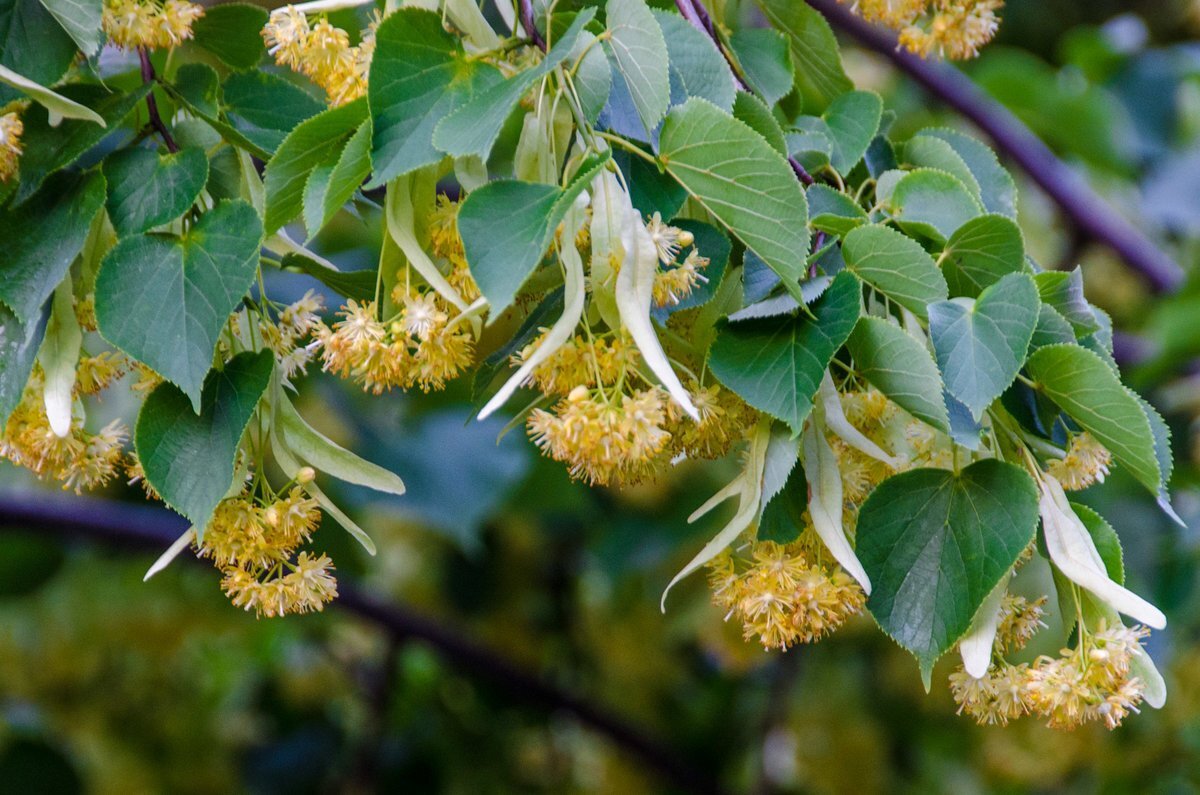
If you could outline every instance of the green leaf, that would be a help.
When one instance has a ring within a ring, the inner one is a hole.
[[[824,294],[811,305],[813,318],[802,315],[787,315],[722,324],[710,351],[709,366],[715,376],[752,406],[787,423],[798,434],[812,408],[813,400],[829,362],[853,331],[861,311],[861,286],[852,274],[844,272],[838,275]]]
[[[810,223],[814,228],[840,237],[845,235],[851,230],[868,222],[868,215],[851,197],[831,187],[821,184],[815,184],[807,188],[806,195],[809,206]]]
[[[929,305],[929,330],[937,360],[949,392],[969,409],[977,421],[987,408],[1014,380],[1024,362],[1038,317],[1039,303],[1033,280],[1026,274],[1010,274],[982,292],[976,301],[960,298]]]
[[[1034,276],[1041,300],[1055,309],[1068,320],[1078,336],[1085,336],[1100,329],[1100,324],[1084,294],[1082,269],[1078,266],[1070,271],[1047,271],[1039,273]]]
[[[42,189],[21,206],[0,209],[0,239],[5,242],[6,252],[0,263],[0,301],[7,305],[22,323],[28,324],[34,321],[48,298],[65,276],[71,264],[84,246],[93,219],[104,204],[105,182],[101,174],[80,175],[65,172],[48,180]]]
[[[961,182],[948,173],[931,169],[916,169],[905,174],[895,185],[890,196],[889,207],[893,217],[906,232],[922,235],[939,242],[945,241],[963,224],[982,213],[982,207]]]
[[[265,51],[260,31],[268,20],[269,14],[265,9],[250,4],[233,2],[207,7],[203,16],[192,24],[194,42],[214,55],[229,67],[238,70],[252,69],[258,65]]]
[[[491,306],[492,317],[498,317],[512,302],[521,286],[544,256],[551,243],[556,229],[575,199],[607,162],[607,155],[584,163],[565,191],[551,185],[510,180],[493,181],[469,194],[459,210],[458,226],[469,268],[481,291]]]
[[[617,150],[613,152],[613,160],[619,167],[629,188],[631,204],[648,218],[658,211],[663,219],[672,219],[678,214],[687,198],[687,191],[670,175],[660,170],[654,165],[625,151]]]
[[[369,187],[379,187],[394,178],[442,160],[443,154],[433,144],[434,131],[439,122],[470,100],[478,90],[492,87],[499,79],[499,72],[480,61],[466,58],[459,38],[445,31],[439,14],[416,8],[402,8],[388,16],[378,28],[368,84],[368,98],[373,127],[372,159],[375,174]]]
[[[278,434],[293,454],[322,473],[328,474],[345,482],[363,486],[382,492],[397,495],[405,494],[405,487],[400,478],[388,470],[367,461],[338,445],[311,427],[298,413],[287,398],[281,395],[275,420],[279,423]]]
[[[1020,230],[1013,221],[1001,215],[987,214],[966,222],[951,235],[941,256],[942,269],[952,296],[976,297],[984,289],[1008,274],[1021,272],[1026,268],[1023,237]]]
[[[704,305],[716,295],[723,279],[732,249],[731,243],[727,236],[718,229],[708,224],[688,219],[674,219],[672,225],[692,233],[694,237],[696,250],[710,263],[701,271],[707,281],[697,284],[687,296],[680,299],[678,303],[660,309],[656,308],[652,309],[652,315],[664,323],[670,314]]]
[[[946,128],[924,129],[921,135],[943,140],[952,147],[971,171],[980,189],[981,201],[987,212],[1002,215],[1012,219],[1016,219],[1017,194],[1015,182],[1010,174],[1000,164],[994,152],[985,144],[958,131]]]
[[[594,17],[594,9],[587,9],[577,15],[569,28],[555,43],[539,65],[520,72],[485,92],[481,92],[441,120],[434,129],[432,141],[435,147],[454,157],[478,156],[486,161],[505,122],[519,102],[536,82],[548,74],[569,56],[585,24]]]
[[[657,21],[643,0],[608,0],[606,7],[609,38],[605,44],[616,71],[623,80],[640,120],[648,132],[655,129],[668,109],[671,94],[667,45]]]
[[[370,119],[365,119],[355,133],[348,139],[330,173],[327,187],[324,193],[322,218],[317,227],[323,227],[353,196],[369,175],[371,166],[370,159],[372,126]]]
[[[334,270],[323,264],[299,253],[289,253],[283,257],[280,264],[283,270],[308,274],[345,297],[361,301],[369,301],[374,299],[378,272],[373,268],[349,271]]]
[[[737,91],[732,73],[723,55],[711,39],[676,13],[654,10],[653,14],[661,29],[666,44],[671,82],[671,104],[681,104],[691,97],[705,98],[727,112],[732,112]]]
[[[949,419],[944,402],[942,378],[932,357],[924,345],[897,326],[881,318],[862,317],[847,342],[857,372],[889,398],[915,417],[944,432],[949,433]]]
[[[231,74],[222,85],[222,110],[228,122],[217,128],[232,142],[243,147],[262,160],[268,160],[284,139],[297,125],[325,109],[325,103],[294,83],[275,74],[258,70]],[[231,129],[233,136],[227,134]]]
[[[821,14],[804,3],[793,0],[758,0],[758,4],[773,27],[787,36],[795,72],[796,87],[803,98],[806,112],[819,113],[836,97],[854,89],[852,81],[847,77],[842,65],[839,45],[829,25]]]
[[[737,119],[743,122],[760,135],[778,152],[786,158],[789,153],[786,139],[782,129],[769,108],[758,98],[751,94],[739,91],[733,105],[732,115]]]
[[[257,213],[250,205],[240,200],[223,202],[207,213],[182,237],[147,234],[122,239],[106,256],[97,277],[95,289],[96,314],[100,330],[105,339],[181,388],[199,412],[205,375],[209,372],[220,331],[250,286],[257,271],[262,229]]]
[[[77,45],[43,5],[37,0],[6,0],[0,4],[0,64],[41,85],[50,86],[58,82],[65,74],[76,56]],[[15,92],[0,85],[0,107],[18,97]]]
[[[895,230],[881,225],[871,225],[858,227],[847,234],[842,245],[842,254],[848,268],[866,282],[921,318],[927,318],[927,305],[946,299],[948,294],[946,283],[935,262],[917,242]]]
[[[79,119],[93,122],[103,127],[106,123],[101,116],[90,109],[39,84],[5,67],[0,64],[0,82],[10,86],[25,94],[49,110],[65,118]]]
[[[757,527],[756,536],[759,541],[772,541],[782,544],[787,544],[797,540],[806,526],[805,515],[808,510],[807,498],[808,488],[803,466],[793,466],[782,490],[766,503]]]
[[[101,23],[103,0],[41,0],[42,5],[51,13],[61,26],[74,41],[85,56],[91,57],[97,54],[105,39]]]
[[[729,42],[751,88],[771,107],[791,91],[794,83],[793,65],[787,39],[781,32],[768,28],[739,28],[730,35]]]
[[[37,357],[45,332],[49,306],[36,318],[24,323],[4,304],[0,304],[0,428],[4,428],[11,413],[19,403]]]
[[[596,36],[587,31],[582,31],[570,56],[572,63],[579,61],[574,80],[575,86],[583,113],[589,123],[594,123],[608,101],[612,88],[612,70],[602,47],[596,45]]]
[[[958,473],[940,469],[917,469],[891,477],[875,489],[860,511],[857,527],[857,553],[874,587],[866,605],[881,628],[918,659],[927,688],[934,663],[966,633],[985,598],[1008,572],[1035,535],[1038,521],[1037,493],[1031,478],[1016,466],[991,459],[975,463]]]
[[[1058,311],[1044,303],[1040,305],[1038,321],[1030,346],[1031,351],[1047,345],[1058,344],[1072,344],[1076,342],[1075,334],[1070,324]]]
[[[1123,551],[1117,533],[1107,521],[1091,507],[1071,501],[1070,506],[1084,525],[1097,549],[1109,578],[1124,586],[1125,578]]]
[[[64,97],[95,110],[105,122],[105,126],[79,119],[64,119],[55,126],[50,125],[47,111],[41,106],[31,107],[24,115],[24,139],[26,147],[20,163],[20,180],[14,200],[18,204],[25,201],[35,193],[49,175],[72,164],[119,125],[150,89],[146,86],[141,86],[127,93],[120,92],[110,93],[97,86],[87,85],[63,86],[59,91]]]
[[[302,213],[305,185],[312,171],[321,163],[334,160],[348,138],[367,118],[367,105],[363,97],[349,103],[326,110],[302,123],[289,133],[266,166],[264,174],[264,185],[266,192],[266,210],[263,224],[266,234],[272,234]],[[309,235],[315,234],[317,230],[309,228]]]
[[[1038,390],[1053,401],[1111,452],[1116,462],[1127,468],[1135,478],[1157,495],[1162,482],[1162,471],[1157,458],[1151,425],[1137,397],[1121,383],[1118,377],[1096,353],[1075,345],[1051,345],[1039,349],[1030,356],[1027,366],[1030,377],[1037,383]]]
[[[917,135],[908,141],[903,148],[904,157],[908,164],[914,167],[928,168],[949,173],[963,184],[976,200],[981,200],[981,193],[979,185],[973,174],[965,162],[949,143],[933,136]]]
[[[831,132],[834,146],[831,163],[838,172],[846,175],[860,161],[878,131],[883,107],[881,98],[872,91],[849,91],[835,98],[824,112],[823,117]]]
[[[171,507],[193,523],[199,541],[213,512],[232,485],[239,441],[270,381],[274,360],[271,351],[239,353],[220,370],[212,372],[205,381],[198,414],[187,396],[172,384],[162,383],[147,398],[138,416],[135,431],[135,447],[148,481]]]
[[[704,100],[693,99],[669,113],[660,134],[660,161],[693,197],[774,270],[792,290],[798,291],[798,282],[805,274],[808,248],[807,207],[804,192],[784,157],[777,152],[754,130]]]
[[[108,186],[106,207],[113,226],[121,237],[140,233],[178,218],[192,206],[205,186],[208,176],[208,160],[203,150],[193,147],[171,154],[161,155],[151,150],[139,148],[120,150],[104,160],[103,171]]]

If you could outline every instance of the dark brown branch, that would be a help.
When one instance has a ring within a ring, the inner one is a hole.
[[[727,62],[739,89],[752,94],[752,90],[743,77],[737,64],[721,40],[710,17],[705,9],[701,0],[676,0],[676,5],[682,16],[696,28],[708,35]],[[788,163],[801,183],[806,186],[814,185],[814,179],[796,158],[789,156]]]
[[[151,125],[162,138],[169,152],[174,153],[179,152],[179,147],[161,117],[153,91],[153,86],[156,80],[155,72],[147,51],[145,47],[139,47],[138,51],[140,62],[142,79],[145,84],[151,86],[151,91],[145,96]]]
[[[519,0],[519,12],[521,24],[524,29],[526,34],[533,42],[537,47],[543,51],[547,51],[547,42],[537,28],[536,23],[532,0]]]
[[[605,708],[563,689],[483,645],[460,634],[439,621],[343,582],[335,606],[376,624],[396,642],[417,641],[431,646],[442,658],[468,674],[491,682],[516,700],[571,715],[641,761],[673,787],[683,791],[718,795],[724,792],[713,776],[692,767],[671,749]],[[35,496],[0,495],[0,531],[30,530],[153,552],[160,552],[187,529],[186,521],[162,508],[88,498],[66,498],[40,493]]]
[[[834,0],[807,0],[808,4],[824,15],[832,25],[844,31],[863,46],[884,56],[933,95],[968,119],[993,140],[997,148],[1019,165],[1059,207],[1068,220],[1085,235],[1108,246],[1158,292],[1172,292],[1182,285],[1183,273],[1179,266],[1134,226],[1105,203],[1087,184],[1083,177],[1064,163],[1008,109],[990,98],[962,72],[947,65],[926,61],[899,48],[895,38],[890,32],[865,22]]]

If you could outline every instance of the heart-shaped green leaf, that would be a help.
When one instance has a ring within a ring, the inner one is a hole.
[[[96,313],[101,333],[109,342],[145,364],[182,389],[199,412],[203,383],[211,365],[220,330],[252,283],[257,267],[263,230],[256,211],[243,200],[219,203],[182,237],[146,233],[122,240],[106,255],[96,281]]]
[[[947,172],[924,168],[919,168],[907,173],[897,181],[891,193],[888,205],[895,220],[905,231],[925,236],[939,242],[947,240],[961,225],[983,213],[981,204],[960,181]]]
[[[948,292],[945,280],[934,261],[917,242],[895,230],[881,225],[861,226],[849,232],[843,241],[842,252],[848,268],[870,285],[922,318],[927,317],[927,305],[947,298]]]
[[[936,365],[925,346],[896,325],[882,318],[863,317],[858,322],[847,343],[857,371],[868,381],[909,413],[928,424],[945,432],[949,432],[949,420],[943,398],[943,383]]]
[[[1025,267],[1025,255],[1023,238],[1020,230],[1013,221],[1002,215],[989,214],[968,221],[952,234],[941,256],[942,268],[951,296],[975,297],[984,289],[1010,273],[1020,273]]]
[[[178,218],[191,207],[204,188],[208,175],[208,160],[202,149],[193,147],[171,154],[160,155],[150,149],[130,149],[117,152],[106,159],[103,168],[108,188],[106,206],[111,221],[120,237],[137,234]]]
[[[162,496],[165,502],[192,522],[200,538],[213,511],[232,486],[239,441],[270,381],[275,359],[269,351],[240,353],[205,380],[199,413],[194,412],[189,397],[172,384],[163,383],[149,395],[139,414],[135,431],[135,447],[148,481]]]
[[[857,554],[874,587],[866,604],[883,630],[917,657],[927,687],[934,662],[965,634],[984,600],[1032,540],[1038,524],[1037,490],[1029,476],[1015,466],[991,458],[971,465],[958,474],[942,469],[917,469],[891,477],[874,490],[860,511],[856,532]]]
[[[949,392],[969,409],[977,421],[990,404],[1012,383],[1024,362],[1038,317],[1040,304],[1033,279],[1025,274],[1010,274],[982,292],[976,301],[960,298],[929,305],[929,329],[937,360]]]
[[[811,410],[814,396],[832,357],[848,338],[861,313],[861,285],[851,273],[843,272],[838,274],[824,294],[811,305],[813,318],[803,315],[785,315],[723,324],[711,349],[709,366],[715,376],[752,406],[787,423],[798,434]]]

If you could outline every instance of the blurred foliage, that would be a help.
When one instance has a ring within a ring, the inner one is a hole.
[[[438,397],[400,396],[367,400],[318,374],[317,404],[306,410],[323,432],[404,475],[411,492],[399,501],[348,490],[338,493],[376,537],[380,555],[370,560],[349,543],[332,550],[341,570],[381,593],[420,608],[520,663],[631,718],[677,747],[688,760],[740,792],[1187,792],[1200,790],[1200,537],[1171,525],[1119,476],[1086,494],[1120,530],[1141,536],[1126,564],[1133,584],[1165,607],[1171,622],[1152,648],[1172,694],[1164,711],[1147,710],[1114,734],[1097,727],[1061,734],[1026,720],[1001,731],[955,717],[942,668],[934,674],[933,697],[925,697],[910,658],[860,618],[825,644],[767,655],[722,623],[699,579],[680,586],[666,619],[658,611],[658,593],[683,556],[719,522],[686,525],[686,516],[722,473],[683,465],[664,483],[617,492],[581,488],[512,432],[502,436],[503,422],[468,425],[470,384],[458,384]],[[463,675],[420,644],[390,647],[380,632],[341,610],[271,623],[234,611],[216,591],[211,570],[181,564],[143,585],[148,558],[16,533],[0,536],[0,789],[43,792],[661,792],[664,786],[608,741],[562,716],[530,708],[508,693]],[[1110,312],[1120,330],[1137,335],[1131,372],[1145,395],[1168,413],[1180,464],[1174,485],[1179,510],[1194,528],[1200,525],[1196,434],[1200,389],[1200,156],[1200,2],[1096,0],[1010,0],[1000,40],[969,71],[1084,174],[1105,197],[1166,247],[1192,274],[1184,291],[1155,298],[1105,250],[1076,239],[1032,186],[1022,185],[1021,220],[1033,257],[1048,265],[1085,266],[1090,299]],[[884,91],[897,139],[929,123],[963,125],[872,56],[858,52],[846,58],[858,83]],[[365,209],[362,219],[342,218],[317,241],[324,253],[351,267],[367,263],[379,222]],[[5,464],[0,483],[6,489],[32,489],[30,481]],[[304,291],[292,276],[272,291]]]

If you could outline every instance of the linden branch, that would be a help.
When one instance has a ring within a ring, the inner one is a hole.
[[[156,76],[146,48],[143,46],[138,48],[141,70],[141,75],[145,84],[151,86],[151,90],[146,94],[146,102],[150,123],[162,138],[169,152],[177,153],[180,149],[167,127],[160,114],[153,91],[153,86],[156,80]]]
[[[1184,277],[1182,269],[1130,222],[1116,212],[1090,188],[1082,176],[1063,162],[1009,110],[991,98],[961,71],[947,65],[922,59],[898,47],[896,39],[890,32],[865,22],[834,0],[805,0],[835,27],[843,31],[863,46],[884,56],[932,95],[965,117],[992,139],[997,148],[1018,164],[1059,207],[1064,215],[1080,233],[1111,248],[1130,268],[1142,275],[1157,293],[1172,292],[1180,287]]]
[[[414,641],[426,644],[448,662],[468,674],[492,683],[517,701],[573,716],[577,721],[604,736],[659,775],[668,785],[681,791],[719,795],[725,792],[712,773],[694,768],[670,748],[609,710],[558,686],[517,663],[444,625],[435,619],[344,582],[339,582],[339,597],[332,605],[375,624],[396,643]],[[163,508],[91,498],[62,498],[40,492],[34,496],[0,495],[0,531],[29,530],[147,552],[161,552],[187,529],[187,521]]]

